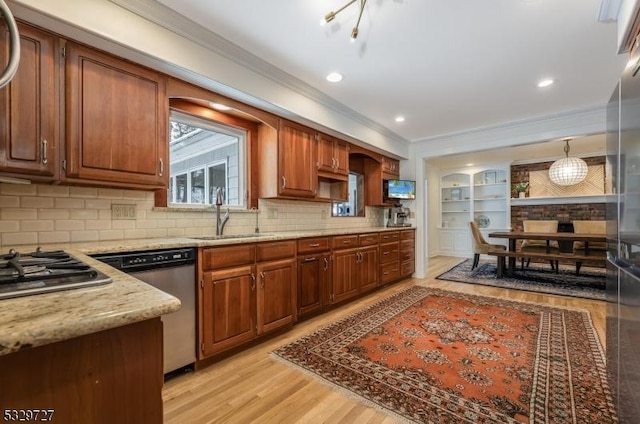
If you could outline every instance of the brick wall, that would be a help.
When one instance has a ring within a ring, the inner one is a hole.
[[[606,203],[585,203],[583,204],[553,204],[521,206],[511,206],[511,222],[512,228],[522,227],[523,220],[539,220],[556,219],[561,223],[566,223],[576,220],[604,220]],[[529,172],[549,169],[553,161],[543,162],[511,166],[511,180],[512,186],[518,183],[529,181]],[[605,165],[606,160],[605,156],[599,156],[597,157],[583,158],[589,166],[596,165]]]

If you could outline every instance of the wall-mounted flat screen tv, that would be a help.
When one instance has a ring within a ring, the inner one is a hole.
[[[415,181],[394,179],[395,180],[388,180],[388,186],[387,197],[390,199],[407,200],[411,200],[415,199]]]

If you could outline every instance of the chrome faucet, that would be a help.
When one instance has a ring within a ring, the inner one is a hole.
[[[227,222],[229,218],[229,210],[228,207],[225,214],[221,219],[220,212],[220,208],[223,203],[223,197],[222,188],[217,188],[216,193],[216,235],[222,235],[224,227]]]

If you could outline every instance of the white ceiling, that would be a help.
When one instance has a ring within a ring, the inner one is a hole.
[[[616,54],[616,24],[597,22],[600,0],[368,0],[356,43],[349,43],[349,36],[356,19],[359,0],[339,14],[333,22],[320,27],[321,16],[344,5],[347,0],[268,0],[160,0],[158,1],[349,107],[354,111],[387,128],[409,141],[419,141],[438,135],[599,106],[607,102],[626,61],[624,56]],[[324,79],[330,71],[340,71],[344,76],[342,83],[332,84]],[[552,77],[557,83],[545,89],[536,88],[537,81]],[[406,122],[399,124],[393,121],[396,115],[406,116]]]

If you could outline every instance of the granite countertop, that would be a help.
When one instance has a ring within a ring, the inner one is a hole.
[[[217,239],[189,238],[164,238],[103,242],[58,244],[41,246],[44,250],[63,249],[112,278],[112,283],[92,287],[0,300],[0,356],[22,350],[68,339],[153,318],[176,311],[181,305],[178,299],[126,274],[88,256],[96,254],[187,247],[220,246],[241,243],[270,241],[311,237],[399,230],[404,228],[375,227],[359,229],[294,231],[263,234],[229,235]],[[36,246],[18,246],[16,250],[28,251]]]

